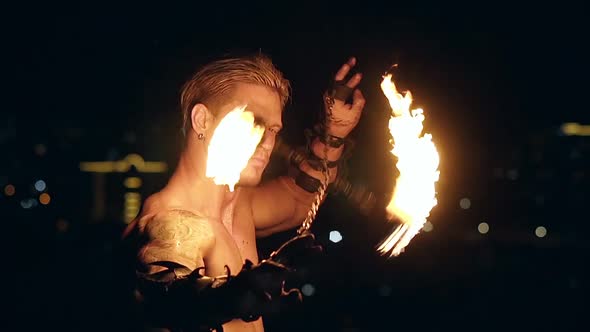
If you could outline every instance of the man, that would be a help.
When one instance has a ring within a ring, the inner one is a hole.
[[[282,125],[282,111],[289,96],[290,84],[266,56],[257,56],[219,60],[206,65],[185,84],[181,96],[181,108],[183,113],[185,142],[177,167],[166,186],[146,200],[138,217],[125,231],[124,239],[133,244],[139,294],[146,308],[146,314],[155,325],[173,329],[186,330],[263,331],[263,325],[260,317],[273,302],[301,298],[298,292],[283,290],[283,284],[288,266],[266,260],[259,263],[256,246],[256,237],[265,236],[301,225],[315,197],[316,182],[324,176],[321,169],[310,163],[303,163],[297,179],[285,175],[258,186]],[[216,127],[226,114],[242,104],[254,114],[257,124],[263,126],[264,134],[254,154],[241,174],[237,189],[231,192],[205,176],[208,145]],[[312,139],[309,148],[311,160],[327,157],[331,181],[336,177],[336,164],[344,148],[343,141],[357,124],[365,101],[361,92],[356,87],[362,78],[359,73],[344,81],[357,60],[352,58],[337,71],[335,95],[327,95],[326,108],[330,116],[321,133]],[[351,95],[353,103],[346,103]]]

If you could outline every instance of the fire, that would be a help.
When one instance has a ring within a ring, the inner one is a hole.
[[[207,161],[206,176],[213,179],[216,185],[228,185],[230,190],[233,191],[236,183],[239,181],[241,171],[246,167],[248,162],[262,138],[264,131],[264,127],[254,124],[254,116],[252,112],[245,111],[246,105],[236,108],[227,114],[221,121],[215,130],[208,147],[208,156]]]
[[[437,204],[435,188],[435,184],[439,177],[439,156],[430,134],[422,135],[424,115],[422,109],[409,110],[412,103],[412,96],[409,91],[402,95],[398,92],[390,74],[385,76],[381,84],[381,89],[388,99],[393,112],[389,122],[389,129],[393,139],[393,146],[391,153],[398,158],[396,166],[399,171],[392,197],[386,209],[390,218],[397,217],[403,222],[397,227],[388,238],[383,241],[377,249],[383,254],[390,252],[390,256],[398,256],[425,224],[432,208]]]

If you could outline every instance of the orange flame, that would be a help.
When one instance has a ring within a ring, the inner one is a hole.
[[[388,238],[379,245],[378,250],[383,254],[390,252],[390,256],[398,256],[425,224],[432,208],[437,204],[435,188],[435,183],[439,177],[439,156],[430,134],[422,135],[424,115],[422,109],[409,110],[412,103],[412,94],[408,91],[403,95],[398,92],[390,74],[385,76],[381,84],[381,89],[388,99],[393,112],[389,122],[389,129],[393,139],[393,146],[391,153],[398,158],[396,166],[399,171],[392,197],[386,209],[391,220],[394,216],[401,220],[402,224],[397,227]]]
[[[254,116],[252,112],[245,111],[246,105],[236,108],[227,114],[221,121],[215,130],[208,147],[208,156],[207,161],[206,176],[213,179],[216,185],[228,185],[230,190],[233,191],[236,183],[239,181],[240,175],[255,151],[264,133],[264,127],[254,124]]]

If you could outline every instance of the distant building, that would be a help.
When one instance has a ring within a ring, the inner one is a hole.
[[[150,193],[158,189],[152,187],[161,182],[164,173],[168,170],[167,163],[160,161],[146,161],[139,154],[129,154],[123,159],[116,161],[90,161],[80,163],[80,171],[93,173],[93,201],[90,214],[91,220],[96,222],[104,220],[120,220],[126,223],[130,223],[140,211],[142,196]]]

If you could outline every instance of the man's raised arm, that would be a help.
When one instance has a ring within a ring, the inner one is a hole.
[[[346,142],[346,138],[358,123],[365,104],[365,100],[360,90],[356,88],[362,78],[361,74],[356,74],[346,81],[347,76],[356,63],[356,58],[350,58],[339,70],[335,75],[333,86],[324,96],[326,121],[315,128],[316,135],[312,138],[308,150],[308,160],[300,164],[299,169],[290,176],[282,176],[255,188],[246,189],[246,196],[251,206],[257,236],[262,237],[293,228],[302,224],[316,196],[317,189],[326,176],[322,171],[322,159],[326,159],[328,164],[329,178],[330,183],[335,180],[338,169],[338,162],[341,158]]]

